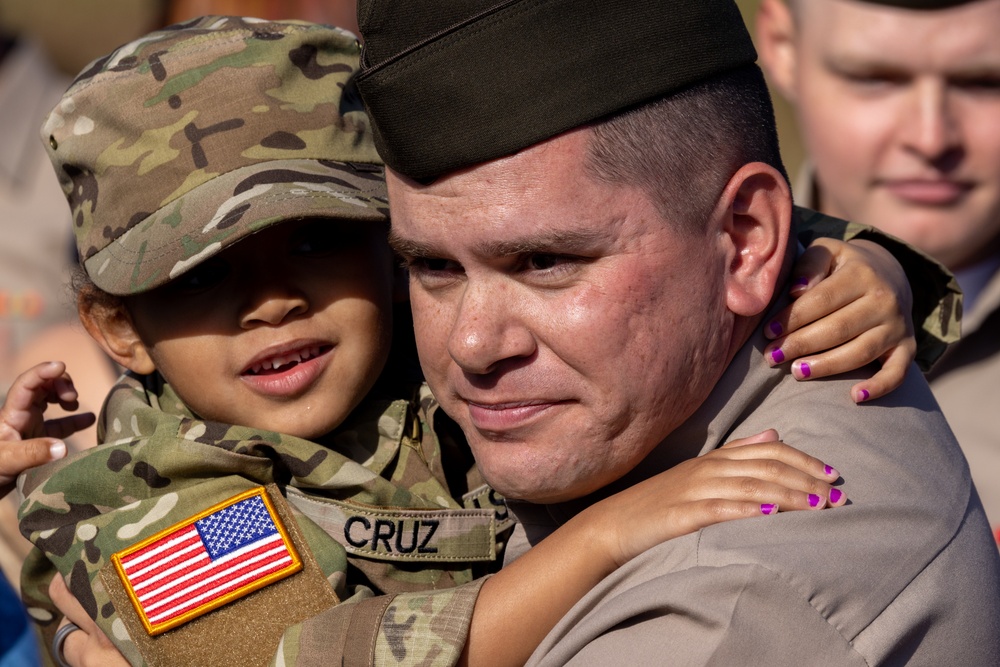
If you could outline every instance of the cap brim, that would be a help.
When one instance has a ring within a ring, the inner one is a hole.
[[[142,219],[109,245],[86,260],[85,270],[98,288],[115,295],[137,294],[159,287],[249,235],[282,221],[311,217],[326,217],[340,220],[389,221],[388,203],[382,166],[370,163],[353,163],[300,159],[270,161],[239,169],[210,179]]]

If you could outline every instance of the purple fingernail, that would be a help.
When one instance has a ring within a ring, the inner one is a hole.
[[[809,281],[808,277],[803,276],[795,280],[792,287],[804,287],[808,285]]]
[[[839,489],[833,488],[830,493],[830,503],[834,504],[840,501],[843,495],[843,493]]]
[[[768,326],[770,332],[776,337],[781,336],[783,329],[781,325],[777,321],[772,321]]]
[[[811,370],[809,364],[806,362],[801,362],[799,365],[799,371],[803,378],[809,378],[811,375]]]
[[[870,393],[866,390],[864,389],[860,389],[861,402],[867,401],[870,397]]]
[[[765,515],[770,515],[775,514],[778,510],[778,505],[774,504],[761,504],[760,509],[761,513]]]
[[[839,477],[839,473],[836,469],[829,465],[825,465],[824,470],[825,474],[829,476],[834,476]]]
[[[809,506],[815,508],[820,504],[821,500],[820,496],[813,494],[809,494],[808,498]]]
[[[774,364],[782,364],[785,360],[785,356],[781,349],[777,348],[771,352],[771,358]]]

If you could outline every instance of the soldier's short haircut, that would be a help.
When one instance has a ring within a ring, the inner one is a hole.
[[[657,100],[618,114],[594,125],[589,151],[588,172],[606,182],[640,186],[657,206],[665,220],[696,230],[707,219],[726,183],[745,164],[758,161],[771,165],[788,180],[780,155],[773,108],[761,71],[756,65],[748,65],[714,77]]]

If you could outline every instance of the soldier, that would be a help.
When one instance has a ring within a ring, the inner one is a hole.
[[[415,331],[426,380],[443,409],[461,425],[485,478],[506,497],[521,522],[514,535],[530,545],[610,491],[630,487],[674,463],[712,451],[726,438],[780,422],[780,432],[820,458],[835,451],[852,494],[851,505],[831,512],[777,516],[764,535],[751,533],[752,521],[720,524],[651,548],[606,578],[568,613],[533,654],[529,665],[652,664],[666,660],[680,664],[1000,664],[1000,562],[964,460],[922,377],[910,371],[900,391],[858,407],[845,398],[843,378],[797,385],[758,357],[766,341],[757,329],[781,305],[796,244],[788,242],[790,221],[819,215],[794,207],[777,148],[773,113],[753,47],[736,6],[729,0],[520,0],[470,3],[361,0],[358,19],[365,42],[359,84],[387,170],[394,246],[408,264]],[[622,521],[639,527],[644,517],[623,514]]]
[[[961,339],[929,376],[930,384],[964,451],[998,541],[1000,537],[1000,424],[993,410],[1000,402],[1000,91],[1000,0],[765,0],[758,15],[757,34],[764,65],[780,91],[794,102],[811,161],[796,191],[800,201],[829,213],[876,226],[916,246],[953,270],[966,296]]]
[[[386,238],[387,205],[380,165],[352,84],[358,46],[344,31],[311,24],[208,17],[145,37],[93,64],[73,84],[43,127],[49,151],[71,205],[84,272],[78,278],[80,315],[88,333],[129,372],[109,394],[100,422],[101,446],[27,475],[21,529],[37,545],[25,565],[22,592],[61,661],[61,642],[72,630],[49,599],[49,585],[58,576],[131,663],[267,663],[287,626],[349,605],[372,615],[352,622],[341,650],[327,634],[328,650],[345,653],[372,643],[378,627],[451,642],[451,656],[461,652],[465,639],[434,627],[444,616],[457,616],[465,628],[482,581],[472,580],[498,562],[508,527],[501,498],[481,483],[461,440],[438,439],[441,417],[430,394],[410,381],[405,354],[391,361],[392,265]],[[816,509],[845,503],[833,469],[782,444],[744,444],[686,464],[655,481],[664,492],[629,493],[596,507],[495,581],[484,605],[505,588],[508,601],[527,582],[544,597],[509,607],[529,633],[547,629],[591,585],[633,555],[634,538],[659,542],[715,521],[796,509]],[[26,374],[10,393],[26,415],[4,409],[4,423],[29,432],[39,428],[37,405],[50,396],[71,408],[76,394],[61,364],[48,364]],[[622,508],[645,505],[651,528],[620,540]],[[583,559],[572,545],[591,533],[607,536],[606,550],[593,544]],[[401,608],[421,609],[421,621],[397,619],[386,608],[390,600]],[[296,640],[316,642],[305,629]]]

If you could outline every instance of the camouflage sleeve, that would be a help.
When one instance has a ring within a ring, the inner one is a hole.
[[[144,627],[111,560],[112,555],[197,516],[203,515],[206,506],[225,504],[230,499],[260,487],[260,482],[230,474],[188,486],[145,481],[148,487],[144,493],[124,475],[117,481],[97,469],[108,464],[107,450],[112,454],[122,448],[92,448],[28,493],[21,510],[21,531],[35,544],[22,569],[22,594],[28,611],[39,626],[43,643],[48,649],[62,616],[48,595],[48,585],[55,576],[62,576],[73,594],[131,665],[160,664],[217,664],[222,655],[235,657],[233,664],[263,664],[270,658],[284,628],[316,614],[337,601],[334,582],[342,580],[347,567],[346,552],[309,520],[285,505],[275,487],[268,491],[304,567],[297,575],[274,581],[254,593],[213,610],[159,635]],[[90,493],[91,502],[74,502],[86,480],[101,480],[100,489]],[[245,642],[245,635],[257,637],[255,642]]]
[[[487,576],[467,584],[446,590],[374,597],[333,607],[287,630],[271,666],[317,667],[340,663],[345,667],[404,667],[420,665],[430,667],[450,667],[457,664],[465,645],[475,604]]]
[[[929,371],[951,343],[959,340],[962,309],[962,293],[955,278],[944,266],[907,243],[869,226],[849,222],[803,209],[797,209],[795,230],[798,239],[805,247],[821,236],[840,240],[863,239],[877,243],[893,254],[906,273],[913,295],[913,321],[916,327],[917,353],[915,361],[923,372]]]

